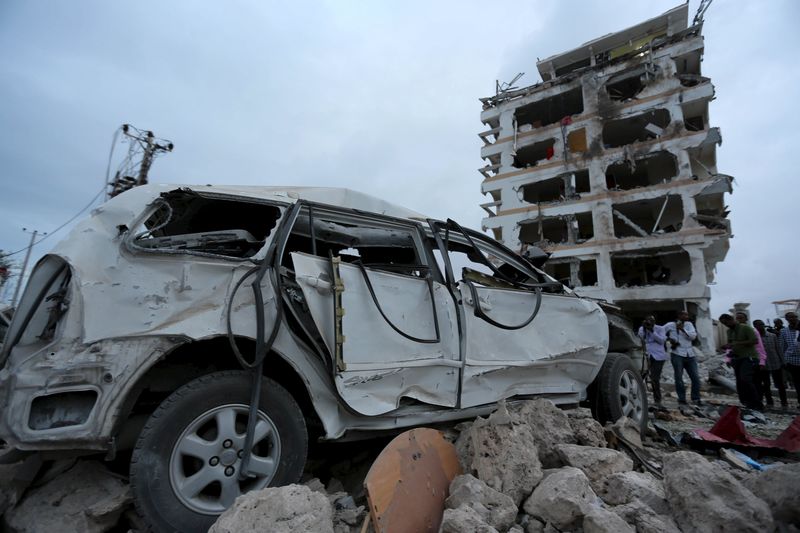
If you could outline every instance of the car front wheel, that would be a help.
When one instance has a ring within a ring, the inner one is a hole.
[[[154,531],[206,531],[216,519],[240,494],[269,486],[279,486],[295,482],[300,478],[305,464],[308,438],[303,414],[293,397],[283,388],[272,380],[264,378],[250,462],[251,476],[242,475],[241,468],[246,430],[249,417],[249,401],[252,379],[249,373],[238,371],[224,371],[203,376],[183,386],[166,399],[151,416],[139,437],[132,456],[130,474],[131,486],[138,511]]]

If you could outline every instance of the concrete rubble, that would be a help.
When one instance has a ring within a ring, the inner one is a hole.
[[[264,531],[265,525],[269,525],[271,531],[283,533],[302,531],[310,533],[333,533],[333,508],[325,495],[306,486],[294,484],[278,488],[267,488],[242,495],[236,501],[233,506],[223,513],[209,530],[209,533],[254,533]]]
[[[19,504],[5,513],[3,523],[6,531],[17,533],[31,533],[61,531],[100,533],[111,530],[116,524],[123,512],[132,502],[130,491],[126,483],[110,473],[102,464],[94,461],[81,461],[43,485],[29,490]]]
[[[463,470],[482,480],[491,487],[511,497],[517,506],[532,491],[541,480],[543,475],[534,428],[518,416],[510,414],[503,403],[500,408],[486,419],[479,418],[457,439],[456,446]]]
[[[492,415],[446,429],[455,442],[464,473],[453,478],[442,516],[440,532],[529,533],[667,533],[743,531],[795,531],[800,525],[800,497],[795,487],[800,465],[785,457],[762,472],[741,470],[723,460],[667,446],[650,431],[641,436],[642,447],[661,467],[660,473],[650,473],[624,448],[614,449],[612,425],[602,428],[586,409],[560,410],[544,399],[500,405]],[[43,462],[31,458],[0,468],[0,502],[5,506],[1,529],[9,532],[70,531],[99,533],[107,531],[143,531],[145,527],[135,514],[125,479],[99,460],[73,459]],[[353,443],[355,453],[343,452],[327,464],[313,463],[301,484],[259,490],[242,495],[212,526],[210,533],[224,533],[258,531],[348,533],[361,532],[368,515],[362,484],[363,474],[382,448],[381,444]],[[635,440],[627,423],[617,423],[630,441]],[[605,429],[610,440],[601,439]]]

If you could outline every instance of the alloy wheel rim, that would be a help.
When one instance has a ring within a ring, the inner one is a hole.
[[[623,416],[629,417],[637,422],[641,422],[643,411],[643,404],[642,391],[636,378],[631,370],[624,370],[620,377],[619,388],[619,392],[622,411]]]
[[[249,407],[243,404],[227,404],[209,410],[196,417],[186,428],[174,443],[169,462],[170,482],[174,493],[185,506],[201,514],[219,514],[229,507],[239,495],[268,485],[275,475],[280,461],[281,451],[280,436],[274,422],[264,413],[259,410],[254,435],[250,469],[255,477],[242,477],[241,466],[249,411]]]

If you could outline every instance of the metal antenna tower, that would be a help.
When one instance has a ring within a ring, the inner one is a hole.
[[[174,146],[172,142],[164,139],[156,138],[152,131],[146,130],[140,130],[129,124],[124,124],[115,134],[115,139],[120,130],[128,143],[128,151],[124,160],[120,163],[113,180],[109,183],[108,198],[114,197],[134,187],[148,183],[148,174],[155,157],[161,153],[171,152]]]

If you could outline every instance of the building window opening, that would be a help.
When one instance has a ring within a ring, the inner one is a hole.
[[[709,229],[722,230],[730,230],[730,222],[727,218],[729,212],[728,208],[724,203],[724,192],[717,194],[711,194],[695,196],[696,213],[695,218],[697,222]]]
[[[657,285],[679,285],[689,282],[691,278],[691,262],[688,252],[679,247],[668,247],[663,249],[629,252],[611,253],[611,267],[616,286],[621,288]]]
[[[560,122],[564,117],[583,114],[584,106],[581,86],[576,88],[517,108],[515,112],[516,121],[519,127],[528,125],[531,129],[541,127]]]
[[[554,217],[542,218],[520,224],[519,238],[521,242],[545,248],[552,245],[581,243],[594,237],[592,215],[591,211]]]
[[[539,161],[552,159],[554,155],[554,149],[555,139],[550,139],[538,142],[532,145],[517,149],[513,165],[516,168],[525,168],[537,165]]]
[[[597,261],[593,259],[587,260],[580,260],[578,274],[579,280],[581,286],[594,286],[598,284],[597,265]]]
[[[626,316],[630,319],[636,330],[646,317],[652,315],[654,316],[657,324],[664,324],[675,320],[679,311],[687,310],[693,319],[697,314],[697,306],[682,300],[649,300],[645,301],[635,300],[631,300],[625,301],[615,300],[615,305],[618,305]]]
[[[644,90],[647,84],[647,77],[650,75],[646,72],[644,64],[626,72],[621,73],[611,77],[606,84],[606,91],[609,97],[613,101],[624,102],[636,98],[637,95]]]
[[[523,201],[534,204],[563,201],[567,200],[580,198],[580,194],[590,192],[588,169],[574,172],[562,174],[556,177],[534,183],[523,185],[520,189]]]
[[[649,235],[676,232],[682,228],[684,214],[682,200],[680,195],[670,195],[663,197],[613,205],[614,223],[614,235],[619,238],[634,237],[644,237]]]
[[[595,259],[588,259],[570,258],[568,259],[562,259],[549,262],[544,265],[545,272],[561,283],[572,288],[597,285],[597,268]]]
[[[579,194],[588,193],[590,192],[590,185],[589,170],[580,170],[582,171],[577,171],[573,174],[575,182],[575,192]]]
[[[716,169],[716,146],[712,143],[708,143],[686,150],[689,156],[690,166],[693,178],[698,179],[706,179],[717,174]]]
[[[546,273],[564,285],[571,287],[574,285],[571,282],[571,273],[570,262],[549,262],[544,265],[544,269]]]
[[[523,243],[532,244],[543,248],[556,244],[568,243],[569,234],[569,227],[568,220],[560,217],[553,217],[549,218],[542,218],[536,221],[521,223],[519,237]]]
[[[700,76],[701,72],[701,53],[699,50],[695,50],[686,54],[673,58],[676,69],[676,74],[681,75],[687,74]]]
[[[602,134],[605,147],[610,148],[619,147],[660,137],[670,122],[670,113],[665,109],[656,109],[634,116],[610,121],[605,123]]]
[[[687,131],[701,131],[706,129],[708,122],[708,106],[707,101],[701,100],[681,105],[684,119],[684,126]]]
[[[645,187],[668,182],[678,174],[677,158],[668,151],[659,151],[633,161],[621,161],[608,166],[606,170],[606,177],[607,187],[611,190],[629,190],[641,187]]]
[[[530,203],[543,203],[561,201],[565,200],[568,194],[567,185],[564,179],[560,177],[557,177],[526,185],[521,187],[523,201]]]
[[[573,227],[575,231],[574,242],[583,242],[594,237],[592,213],[590,212],[585,212],[583,213],[578,213],[574,215],[574,220]]]

